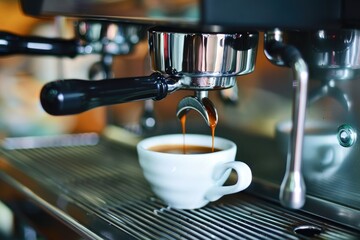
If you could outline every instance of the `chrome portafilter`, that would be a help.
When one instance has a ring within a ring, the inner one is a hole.
[[[95,81],[71,80],[63,80],[51,82],[45,85],[41,93],[41,102],[44,109],[52,115],[62,115],[79,113],[100,106],[147,99],[160,100],[176,90],[191,90],[195,92],[195,96],[186,98],[179,103],[178,116],[192,109],[197,110],[209,123],[209,116],[205,114],[206,109],[212,108],[211,112],[215,113],[217,120],[217,113],[212,103],[207,97],[207,91],[230,88],[236,84],[236,76],[252,72],[254,68],[258,39],[258,33],[254,32],[232,33],[223,33],[201,30],[186,31],[179,29],[154,28],[149,30],[149,49],[153,74],[148,76],[120,79],[111,79]]]
[[[350,81],[356,79],[360,76],[360,51],[358,50],[360,45],[360,31],[355,29],[344,29],[340,30],[320,30],[307,33],[301,39],[298,35],[288,39],[298,46],[300,50],[304,53],[304,58],[308,63],[310,75],[311,75],[313,79],[320,81],[320,85],[309,93],[309,104],[312,104],[321,99],[328,97],[332,98],[340,104],[347,113],[351,113],[352,102],[349,97],[338,85],[345,81]]]
[[[241,33],[221,33],[187,32],[171,29],[156,28],[149,31],[149,39],[150,53],[153,69],[164,74],[169,74],[180,78],[182,89],[193,90],[195,94],[184,98],[179,102],[177,109],[176,114],[179,119],[191,110],[198,112],[209,126],[218,122],[218,116],[217,111],[214,105],[208,97],[208,91],[226,89],[236,85],[236,76],[246,74],[252,72],[254,68],[258,38],[258,34],[249,32]]]

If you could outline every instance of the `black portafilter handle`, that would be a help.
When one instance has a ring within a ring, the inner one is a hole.
[[[21,36],[11,33],[4,31],[0,31],[0,56],[12,55],[14,54],[37,55],[42,55],[64,57],[75,57],[78,53],[78,44],[77,40],[73,39],[47,38],[43,37],[31,36]]]
[[[91,109],[97,107],[139,100],[152,99],[159,100],[165,97],[168,93],[168,82],[169,80],[159,73],[155,73],[150,76],[127,78],[101,80],[95,81],[71,79],[69,80],[60,80],[48,83],[42,88],[40,95],[40,99],[43,109],[48,113],[52,115],[67,115],[80,113]]]

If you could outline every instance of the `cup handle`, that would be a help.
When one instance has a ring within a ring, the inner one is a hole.
[[[224,195],[231,194],[241,191],[247,188],[250,184],[252,180],[252,174],[251,170],[248,165],[242,162],[237,161],[235,162],[227,162],[222,164],[217,167],[213,174],[213,178],[218,180],[223,177],[227,170],[232,169],[236,170],[237,176],[237,181],[234,185],[228,186],[215,186],[208,190],[206,194],[205,193],[205,198],[210,201],[216,201]]]

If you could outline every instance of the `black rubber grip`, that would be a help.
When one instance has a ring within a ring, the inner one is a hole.
[[[159,100],[165,97],[168,92],[168,87],[165,77],[158,73],[155,73],[149,76],[143,77],[126,78],[102,80],[96,81],[71,79],[73,80],[61,80],[48,83],[41,89],[40,99],[43,109],[48,113],[52,115],[67,115],[80,113],[96,107],[109,105],[139,100],[150,99]]]
[[[75,57],[78,53],[78,44],[76,40],[69,39],[69,40],[57,38],[49,38],[32,36],[26,37],[19,36],[8,32],[0,31],[0,56],[17,54],[32,55],[42,55],[64,57]]]

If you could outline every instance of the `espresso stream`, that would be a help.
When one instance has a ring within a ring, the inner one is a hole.
[[[205,107],[207,111],[209,118],[209,125],[211,132],[212,139],[212,143],[211,152],[217,151],[219,150],[214,148],[215,130],[217,123],[216,114],[217,113],[213,111],[213,108],[209,107],[211,104],[210,100],[207,98],[203,98],[202,100]],[[180,119],[181,124],[182,128],[183,138],[183,145],[182,150],[183,148],[183,154],[186,154],[193,153],[195,147],[202,148],[206,148],[204,147],[198,146],[194,146],[186,145],[185,141],[186,129],[186,114],[183,114]],[[206,151],[209,152],[211,151]]]
[[[209,120],[208,124],[210,128],[211,132],[212,140],[212,145],[211,147],[195,145],[187,145],[185,141],[186,129],[186,113],[180,116],[180,120],[182,129],[183,139],[183,144],[173,145],[175,144],[165,144],[151,147],[150,150],[160,152],[166,153],[187,154],[196,154],[209,153],[213,152],[220,151],[220,149],[215,149],[214,144],[215,134],[215,130],[217,123],[217,115],[212,106],[211,101],[207,98],[202,98],[202,102],[208,114]]]

